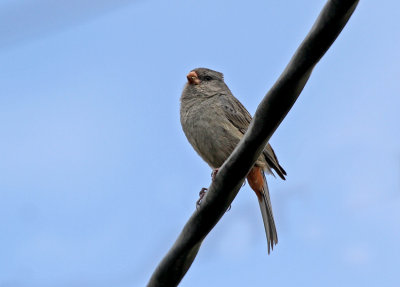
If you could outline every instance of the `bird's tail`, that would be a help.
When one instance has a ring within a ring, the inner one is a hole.
[[[278,244],[278,239],[272,209],[269,192],[266,179],[262,168],[255,166],[250,172],[247,177],[249,184],[256,194],[259,202],[260,207],[265,229],[268,245],[268,254],[269,254],[274,245]]]

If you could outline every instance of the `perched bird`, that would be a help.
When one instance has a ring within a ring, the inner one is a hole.
[[[205,162],[216,172],[233,151],[246,131],[252,119],[245,107],[233,95],[224,81],[223,74],[206,68],[198,68],[191,71],[187,76],[187,82],[183,90],[180,100],[180,119],[183,130],[189,142]],[[264,150],[247,176],[247,181],[256,194],[258,199],[264,224],[268,245],[268,254],[278,240],[265,173],[272,173],[272,168],[284,180],[286,172],[280,165],[271,145],[267,144]]]

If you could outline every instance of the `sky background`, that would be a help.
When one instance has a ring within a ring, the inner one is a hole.
[[[195,67],[208,67],[222,72],[233,93],[253,114],[259,102],[278,77],[313,24],[325,1],[210,1],[86,1],[7,1],[1,0],[0,7],[0,287],[95,286],[144,286],[158,263],[173,243],[195,208],[199,190],[210,183],[210,169],[192,149],[181,130],[179,119],[179,98],[188,72]],[[279,238],[279,243],[269,257],[261,216],[256,198],[248,185],[244,186],[223,218],[207,237],[195,261],[179,286],[399,286],[400,246],[400,86],[400,4],[393,0],[381,1],[362,1],[342,33],[317,66],[297,102],[270,140],[288,176],[286,181],[268,177]]]

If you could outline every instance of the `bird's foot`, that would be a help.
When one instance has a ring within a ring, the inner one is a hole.
[[[211,174],[212,180],[214,181],[217,174],[219,170],[219,168],[217,168],[213,170]]]
[[[200,191],[199,194],[199,198],[196,202],[196,209],[198,209],[201,205],[203,199],[206,194],[206,193],[208,190],[208,189],[203,187]],[[229,205],[228,209],[225,211],[227,212],[231,209],[231,205]]]
[[[202,200],[206,194],[206,192],[208,189],[203,187],[199,193],[199,198],[196,203],[196,208],[198,209],[200,207]]]

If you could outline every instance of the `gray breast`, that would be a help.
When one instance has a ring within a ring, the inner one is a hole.
[[[227,120],[221,107],[213,98],[209,99],[205,99],[195,104],[189,105],[181,105],[181,121],[184,132],[189,141],[198,154],[213,168],[219,168],[231,153],[241,138],[241,133]]]

